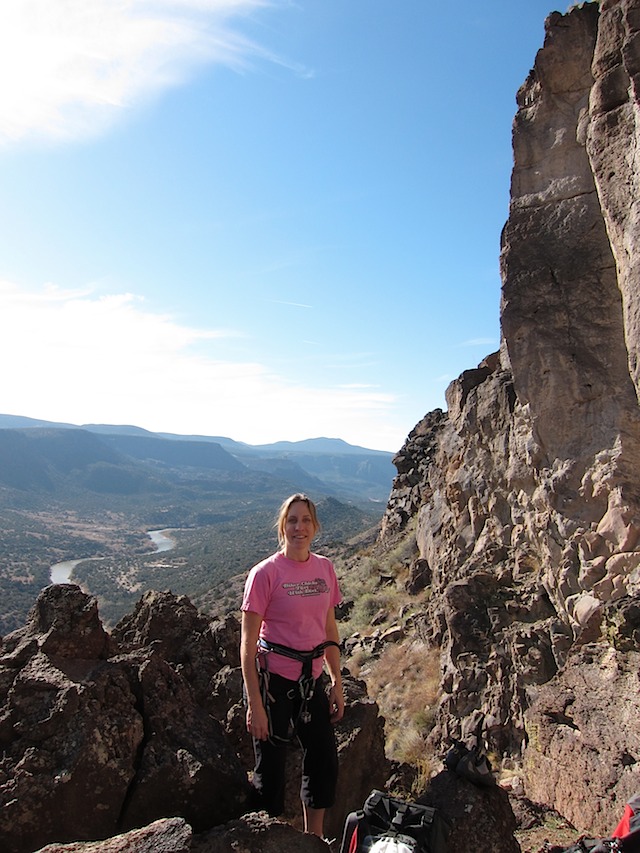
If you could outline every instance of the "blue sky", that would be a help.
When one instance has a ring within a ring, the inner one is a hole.
[[[410,0],[3,0],[0,10],[0,353],[4,364],[1,412],[74,423],[133,424],[155,431],[226,436],[253,444],[327,436],[372,448],[395,451],[425,413],[444,404],[447,383],[499,347],[499,240],[508,212],[515,96],[543,43],[546,15],[569,8],[546,0],[439,3]]]

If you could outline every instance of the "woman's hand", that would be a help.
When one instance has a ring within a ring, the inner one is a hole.
[[[335,724],[341,720],[344,714],[345,704],[343,692],[341,685],[333,683],[330,689],[328,698],[329,700],[330,716],[331,722]]]
[[[256,648],[263,617],[259,614],[247,610],[242,616],[240,657],[247,701],[246,724],[247,731],[260,740],[266,740],[269,736],[267,715],[262,699],[258,674],[256,667]]]
[[[247,731],[254,737],[259,740],[267,740],[269,735],[267,714],[261,701],[258,706],[249,705],[246,714],[246,723]]]
[[[342,678],[340,664],[339,634],[335,617],[335,611],[332,606],[328,611],[326,621],[326,639],[338,645],[328,646],[325,650],[325,660],[331,681],[331,687],[328,695],[331,723],[337,723],[344,716],[345,704],[342,685]]]

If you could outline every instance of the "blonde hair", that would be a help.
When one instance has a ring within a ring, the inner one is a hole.
[[[285,527],[288,514],[292,505],[297,502],[302,502],[307,505],[314,527],[314,536],[320,529],[316,507],[313,501],[306,495],[302,493],[296,493],[287,498],[281,505],[278,515],[276,525],[279,546],[282,548],[285,543]]]

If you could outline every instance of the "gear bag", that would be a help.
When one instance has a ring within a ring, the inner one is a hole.
[[[449,831],[449,826],[443,817],[435,808],[414,803],[409,803],[374,790],[367,798],[361,810],[352,812],[346,817],[340,853],[447,853],[446,841]]]

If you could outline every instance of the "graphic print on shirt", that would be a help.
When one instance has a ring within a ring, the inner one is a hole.
[[[283,583],[282,588],[286,591],[288,596],[315,596],[325,594],[329,592],[329,587],[324,578],[318,578],[313,579],[287,583]]]

